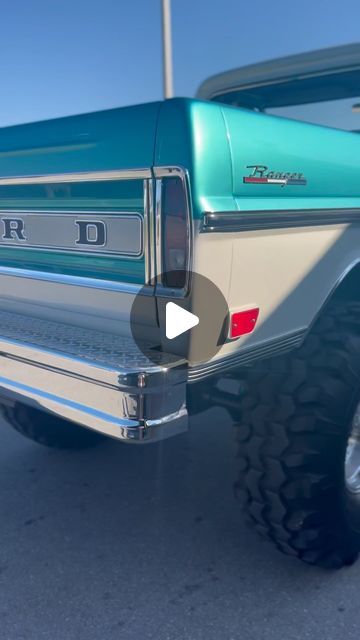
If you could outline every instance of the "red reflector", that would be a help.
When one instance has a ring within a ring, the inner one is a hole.
[[[246,334],[251,333],[254,329],[258,318],[259,312],[259,308],[256,308],[248,310],[239,312],[232,313],[230,320],[230,338],[234,339]]]

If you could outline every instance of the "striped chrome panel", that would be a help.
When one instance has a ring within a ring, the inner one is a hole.
[[[189,366],[188,379],[189,383],[199,381],[211,375],[220,374],[233,368],[247,365],[258,359],[273,357],[297,347],[301,344],[308,329],[304,328],[275,339],[269,340],[261,344],[242,349],[235,353],[223,358],[193,367]]]

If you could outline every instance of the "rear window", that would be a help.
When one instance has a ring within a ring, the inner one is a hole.
[[[349,98],[318,102],[306,104],[278,107],[274,107],[266,109],[266,113],[283,117],[345,130],[360,132],[360,97],[358,98]]]

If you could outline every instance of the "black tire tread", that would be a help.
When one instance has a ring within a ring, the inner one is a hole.
[[[349,426],[360,387],[360,303],[351,301],[331,306],[315,324],[302,346],[295,352],[265,361],[248,372],[248,391],[241,403],[241,421],[236,427],[238,450],[239,475],[235,488],[248,518],[260,533],[275,544],[279,550],[309,563],[336,569],[351,563],[357,558],[359,543],[350,532],[342,513],[339,479],[344,472],[343,464]],[[337,518],[328,517],[332,509]]]

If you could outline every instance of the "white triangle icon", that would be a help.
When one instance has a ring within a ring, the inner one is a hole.
[[[199,324],[199,318],[195,315],[185,310],[178,305],[172,302],[168,302],[166,305],[166,337],[171,340]]]

